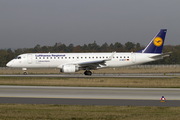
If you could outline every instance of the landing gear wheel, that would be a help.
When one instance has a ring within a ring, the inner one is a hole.
[[[91,76],[92,74],[92,72],[90,71],[85,71],[84,74],[87,75]]]
[[[27,75],[27,72],[24,72],[23,75]]]
[[[23,72],[24,71],[23,75],[27,75],[27,68],[22,68]]]
[[[88,71],[88,75],[92,75],[92,72],[90,71]]]

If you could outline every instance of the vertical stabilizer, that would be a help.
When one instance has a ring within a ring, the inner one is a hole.
[[[142,53],[157,53],[161,54],[162,52],[163,47],[164,43],[167,30],[168,29],[161,29],[157,34],[151,41],[142,51]]]

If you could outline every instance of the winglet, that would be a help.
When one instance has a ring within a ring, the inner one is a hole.
[[[117,51],[113,52],[111,56],[107,59],[106,59],[102,61],[109,61],[113,58],[116,53],[116,52]]]
[[[116,53],[116,51],[114,52],[113,53],[110,57],[110,59],[112,59]]]

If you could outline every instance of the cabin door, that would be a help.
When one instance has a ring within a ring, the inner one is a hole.
[[[136,54],[134,53],[131,54],[132,58],[132,62],[135,63],[136,61]]]
[[[28,64],[32,64],[32,54],[28,54],[27,59]]]

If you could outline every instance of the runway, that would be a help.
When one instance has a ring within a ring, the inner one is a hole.
[[[82,74],[44,74],[46,75],[42,74],[37,74],[21,75],[0,75],[0,77],[43,77],[41,78],[46,77],[51,77],[66,78],[86,78],[90,77],[93,78],[91,77],[96,78],[109,78],[107,77],[112,78],[172,78],[179,77],[180,75],[180,74],[168,74],[164,75],[163,73],[158,73],[160,74],[94,74],[90,76],[86,76]]]
[[[0,103],[7,103],[40,104],[58,104],[79,105],[116,105],[125,106],[129,105],[142,106],[180,106],[180,89],[170,88],[120,88],[98,87],[57,87],[37,86],[0,86]],[[168,100],[164,103],[161,103],[160,100],[161,96],[166,96],[164,97]]]

